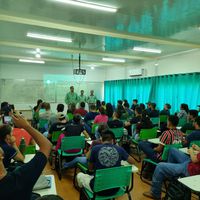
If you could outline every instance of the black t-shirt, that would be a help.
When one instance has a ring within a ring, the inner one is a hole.
[[[41,174],[47,162],[47,159],[45,155],[41,152],[37,152],[33,159],[29,162],[20,167],[16,168],[17,169],[12,172],[8,173],[4,178],[0,180],[0,199],[3,200],[15,200],[13,199],[20,200],[30,200],[32,192],[33,187],[35,184],[38,178]]]
[[[142,117],[140,116],[136,116],[134,117],[130,120],[130,121],[131,124],[135,124],[139,122],[140,122]]]
[[[149,117],[152,118],[159,117],[159,111],[157,110],[151,110],[150,114],[149,112]]]
[[[85,130],[83,125],[79,123],[71,122],[73,123],[68,123],[65,128],[65,133],[64,131],[65,136],[78,136]]]
[[[119,120],[115,119],[116,120],[108,121],[107,124],[109,127],[110,128],[119,128],[123,127],[123,122]]]
[[[60,131],[64,128],[66,127],[67,123],[68,122],[64,123],[60,122],[57,122],[53,124],[52,125],[49,130],[50,135],[51,134],[55,131]]]

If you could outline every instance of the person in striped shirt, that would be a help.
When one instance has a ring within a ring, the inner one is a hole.
[[[168,118],[167,122],[167,126],[168,130],[164,131],[159,138],[159,144],[157,145],[151,143],[146,141],[140,141],[139,144],[139,148],[145,153],[147,157],[156,162],[160,162],[162,157],[162,153],[165,145],[168,145],[177,143],[181,143],[182,141],[183,134],[180,130],[176,129],[176,125],[177,126],[179,122],[179,118],[178,117],[174,115],[170,115]]]

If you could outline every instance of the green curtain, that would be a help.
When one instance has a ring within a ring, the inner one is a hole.
[[[161,76],[145,78],[135,79],[122,80],[112,81],[104,81],[104,96],[106,102],[110,102],[115,105],[119,99],[127,99],[131,105],[133,99],[137,99],[141,103],[145,103],[149,101],[156,102],[158,108],[162,109],[165,103],[169,103],[172,107],[171,112],[173,113],[178,111],[181,103],[187,103],[190,109],[197,109],[197,105],[200,105],[200,73],[192,73],[188,74],[181,74]]]

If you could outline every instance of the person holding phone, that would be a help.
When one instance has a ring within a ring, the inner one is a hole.
[[[47,159],[51,149],[51,144],[48,140],[47,138],[46,138],[29,124],[27,120],[25,120],[22,116],[18,115],[12,115],[12,119],[16,127],[25,129],[32,137],[38,145],[40,149],[39,150],[35,155],[33,159],[27,163],[17,168],[13,171],[9,173],[7,171],[4,165],[4,155],[5,153],[1,147],[0,148],[0,199],[13,200],[13,199],[30,200],[32,195],[32,191],[33,187],[41,174],[47,162]]]

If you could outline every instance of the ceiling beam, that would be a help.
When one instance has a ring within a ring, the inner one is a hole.
[[[57,52],[62,52],[74,54],[82,54],[94,56],[109,57],[117,58],[121,58],[133,60],[150,60],[157,59],[157,57],[150,57],[136,56],[130,55],[123,53],[116,53],[105,51],[99,51],[86,49],[72,48],[68,47],[68,48],[55,47],[49,46],[43,46],[39,44],[33,43],[35,44],[22,42],[8,41],[0,40],[0,45],[12,47],[23,48],[34,49],[39,48],[43,50],[47,50]],[[95,60],[94,62],[96,62]]]
[[[88,34],[96,35],[101,36],[108,36],[116,38],[120,38],[123,39],[140,41],[152,43],[156,44],[169,45],[173,45],[182,47],[193,48],[200,48],[200,44],[196,43],[192,43],[185,41],[178,40],[172,39],[167,39],[159,37],[144,35],[145,34],[130,33],[123,31],[118,31],[106,28],[76,23],[68,22],[64,22],[59,20],[55,20],[47,18],[42,17],[18,14],[8,13],[10,12],[5,12],[4,10],[0,10],[0,20],[2,21],[18,23],[37,26],[49,28],[54,29],[69,31]]]

